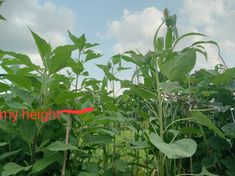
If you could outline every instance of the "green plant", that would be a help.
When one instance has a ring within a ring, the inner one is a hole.
[[[10,51],[0,50],[0,66],[4,71],[0,76],[0,112],[21,110],[34,111],[42,111],[66,109],[81,109],[85,107],[95,107],[95,112],[82,115],[73,115],[61,114],[61,119],[57,120],[34,119],[29,120],[19,119],[13,124],[9,113],[3,117],[1,112],[0,128],[0,171],[2,175],[77,175],[81,176],[112,175],[158,176],[169,175],[225,175],[231,176],[235,173],[233,165],[235,153],[234,146],[234,110],[235,104],[234,89],[235,68],[229,68],[225,65],[217,65],[214,70],[202,69],[192,73],[199,53],[209,58],[203,45],[210,44],[220,48],[216,42],[210,40],[197,41],[180,50],[176,49],[182,40],[195,36],[207,38],[204,34],[196,33],[189,33],[179,36],[176,26],[176,15],[170,16],[167,8],[164,12],[165,19],[157,30],[153,42],[153,51],[143,54],[139,52],[131,51],[114,55],[106,65],[96,64],[105,73],[102,80],[91,78],[86,70],[86,63],[102,56],[91,49],[98,45],[87,42],[85,35],[77,37],[70,32],[67,33],[73,44],[57,47],[53,50],[49,43],[30,30],[42,60],[43,66],[35,65],[28,56]],[[119,79],[118,73],[133,72],[132,77],[128,80]],[[163,37],[159,36],[159,31],[166,24],[167,34]],[[127,67],[127,62],[134,66]]]

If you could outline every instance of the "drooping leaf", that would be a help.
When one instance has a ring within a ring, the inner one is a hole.
[[[127,51],[129,52],[125,52],[125,54],[129,54],[128,55],[121,55],[121,58],[126,61],[129,62],[135,63],[136,65],[141,66],[146,63],[146,59],[145,56],[140,53],[137,53],[133,51]],[[127,56],[129,55],[130,55],[131,56]]]
[[[151,133],[149,137],[150,140],[152,144],[156,147],[164,154],[169,158],[171,159],[175,159],[191,157],[196,151],[197,147],[197,143],[194,140],[190,139],[182,139],[175,142],[169,144],[164,142],[160,137],[159,135],[155,133]]]
[[[198,111],[192,111],[191,114],[191,118],[193,119],[200,124],[207,127],[212,130],[218,135],[223,138],[224,138],[224,135],[222,131],[216,127],[212,121],[205,115],[202,112]]]
[[[105,75],[109,80],[113,80],[118,81],[118,77],[117,79],[113,74],[109,72],[109,69],[106,65],[96,64],[100,69],[102,69]]]
[[[22,149],[18,149],[18,150],[4,153],[0,155],[0,160],[7,158],[20,152]]]
[[[114,65],[118,64],[121,60],[121,55],[119,54],[117,55],[112,56],[112,61]]]
[[[174,47],[175,49],[175,47],[179,42],[180,41],[185,38],[187,37],[194,36],[198,36],[207,37],[207,36],[201,33],[191,32],[192,33],[187,33],[179,37],[174,43],[173,49]]]

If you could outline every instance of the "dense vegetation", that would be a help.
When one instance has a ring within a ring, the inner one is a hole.
[[[46,111],[50,108],[54,110],[67,109],[81,109],[85,107],[94,107],[94,112],[78,116],[62,114],[60,120],[51,120],[46,123],[39,119],[34,121],[18,119],[14,124],[9,117],[0,121],[0,171],[3,176],[12,175],[77,175],[81,176],[112,175],[158,176],[187,175],[210,176],[217,175],[235,176],[235,148],[234,144],[235,130],[234,108],[235,104],[234,92],[235,88],[235,68],[229,68],[225,65],[217,65],[214,70],[201,69],[191,74],[200,53],[207,59],[207,53],[203,45],[207,44],[219,47],[217,43],[208,39],[205,35],[198,33],[189,33],[179,36],[176,27],[176,15],[169,16],[168,11],[164,10],[165,19],[157,30],[153,42],[154,50],[144,54],[133,51],[128,51],[122,54],[114,55],[105,66],[97,63],[97,67],[103,70],[105,76],[102,80],[92,79],[83,64],[102,56],[91,49],[98,44],[89,43],[84,36],[76,37],[68,31],[69,37],[74,44],[62,46],[52,49],[49,43],[30,30],[34,39],[44,66],[35,65],[27,55],[14,52],[0,50],[0,66],[5,72],[0,75],[0,105],[1,111],[14,111],[24,109],[28,111]],[[179,50],[175,49],[183,39],[189,40],[193,36],[203,36],[205,40],[195,42],[191,45]],[[126,67],[127,62],[131,63],[135,69],[130,80],[121,80],[116,74],[130,69]],[[166,24],[167,31],[164,37],[158,36],[159,29]],[[72,53],[76,53],[78,57],[72,58]]]

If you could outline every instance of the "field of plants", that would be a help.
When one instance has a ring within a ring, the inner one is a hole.
[[[16,175],[20,176],[31,175],[58,176],[155,176],[235,176],[235,119],[234,115],[235,101],[235,68],[228,68],[220,55],[220,49],[218,44],[203,34],[194,32],[179,35],[176,26],[176,15],[171,16],[166,8],[164,14],[165,18],[160,26],[156,26],[156,31],[153,41],[153,51],[144,54],[134,50],[115,55],[104,65],[97,63],[96,67],[104,72],[104,77],[100,80],[90,77],[84,64],[102,56],[93,50],[99,44],[87,42],[85,35],[77,37],[68,31],[68,36],[73,44],[52,48],[50,44],[29,28],[43,62],[43,66],[35,65],[27,55],[10,51],[0,50],[0,64],[1,70],[0,81],[0,172],[2,176]],[[94,111],[80,115],[68,114],[61,114],[59,119],[44,120],[43,116],[23,118],[13,119],[16,112],[44,112],[64,109],[77,110],[82,109],[92,107]],[[205,48],[206,44],[217,47],[221,63],[212,70],[201,69],[193,72],[199,54],[206,59],[210,59]],[[189,40],[195,36],[200,36],[204,39],[193,43],[185,48],[177,49],[183,40]],[[130,78],[123,80],[117,74],[128,71],[133,73]],[[167,26],[165,36],[159,36],[159,32],[163,26]],[[4,20],[4,16],[0,16]]]

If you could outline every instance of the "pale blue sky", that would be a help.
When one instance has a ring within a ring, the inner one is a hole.
[[[101,44],[95,50],[100,51],[105,55],[96,62],[104,63],[114,54],[131,49],[137,49],[145,52],[152,48],[152,38],[157,27],[160,23],[162,19],[162,12],[165,7],[169,9],[171,14],[177,14],[178,20],[177,24],[180,34],[187,32],[201,32],[208,35],[220,44],[222,54],[226,62],[230,66],[235,66],[235,35],[233,35],[235,25],[234,21],[235,17],[235,4],[234,0],[6,0],[2,7],[0,7],[0,11],[9,21],[0,23],[0,48],[6,50],[13,50],[29,54],[35,63],[40,64],[36,48],[27,27],[30,26],[33,30],[55,46],[65,44],[69,42],[67,32],[68,29],[77,36],[85,33],[89,42],[96,42]],[[205,62],[203,58],[198,59],[197,68],[212,68],[220,62],[218,58],[217,51],[214,47],[208,47],[209,57],[209,61]],[[184,42],[182,46],[190,44],[194,40]],[[96,69],[95,74],[101,74]],[[89,64],[90,69],[95,70]]]

